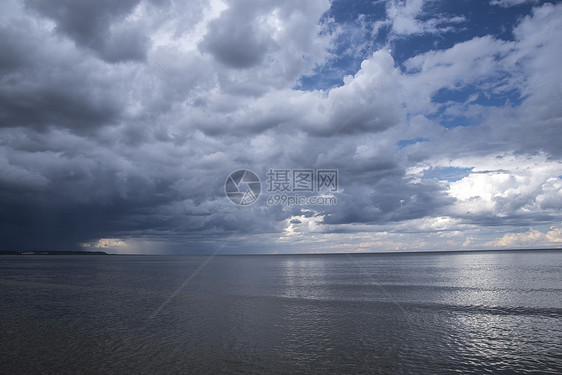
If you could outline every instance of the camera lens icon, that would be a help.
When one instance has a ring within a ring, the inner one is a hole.
[[[231,173],[225,181],[225,192],[227,196],[234,204],[244,206],[254,203],[258,198],[261,192],[261,183],[257,175],[253,171],[243,169]]]

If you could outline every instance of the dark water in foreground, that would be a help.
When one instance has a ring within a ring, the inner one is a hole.
[[[256,374],[299,373],[305,374],[418,373],[562,373],[562,252],[492,252],[478,253],[406,255],[217,256],[189,280],[207,257],[197,256],[0,256],[0,374],[60,373],[202,374],[223,373]]]

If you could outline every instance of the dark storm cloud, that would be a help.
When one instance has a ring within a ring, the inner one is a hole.
[[[278,47],[272,38],[261,30],[258,17],[274,8],[269,2],[257,3],[249,1],[235,1],[229,4],[229,8],[223,11],[218,18],[210,23],[207,28],[207,32],[203,40],[200,44],[200,49],[211,54],[219,61],[226,66],[237,69],[246,69],[261,63],[268,51]]]
[[[119,217],[127,213],[126,207],[116,201],[103,205],[69,202],[59,197],[53,198],[51,192],[35,192],[20,193],[8,192],[4,190],[0,199],[3,209],[0,214],[0,224],[3,232],[0,241],[0,247],[9,250],[74,250],[79,249],[81,243],[90,239],[95,239],[104,234],[111,234],[116,232],[143,228],[142,223],[128,221],[127,225],[123,222],[119,222]],[[115,231],[118,224],[119,230]]]
[[[284,65],[280,74],[292,76],[292,80],[298,78],[303,58],[313,60],[308,56],[316,47],[310,44],[315,40],[309,38],[316,35],[310,33],[311,30],[305,30],[312,24],[304,25],[302,21],[308,12],[318,12],[314,8],[322,6],[321,2],[306,2],[288,1],[281,3],[273,1],[233,1],[228,3],[228,8],[221,12],[220,16],[208,24],[205,36],[199,45],[200,50],[210,54],[224,66],[236,69],[247,69],[265,63],[276,61],[290,60],[290,64]],[[281,27],[277,24],[286,23],[285,27]],[[287,47],[289,51],[282,50]]]
[[[224,64],[231,67],[240,69],[249,68],[261,62],[272,41],[258,39],[259,35],[255,31],[253,27],[237,17],[233,14],[232,19],[214,21],[209,27],[208,33],[201,45],[202,51],[207,51]]]
[[[34,55],[34,48],[30,49],[28,44],[22,42],[20,36],[24,34],[27,28],[31,26],[28,22],[23,22],[12,22],[10,26],[0,26],[0,34],[3,38],[0,38],[0,48],[3,52],[0,56],[0,75],[3,76],[12,71],[21,67],[21,65],[26,63],[30,56]]]
[[[326,216],[324,220],[325,224],[376,223],[383,223],[412,220],[439,214],[446,207],[455,202],[453,198],[447,196],[444,186],[430,180],[419,184],[409,184],[405,181],[398,178],[386,178],[371,185],[361,185],[348,187],[345,192],[338,196],[338,208]]]
[[[49,130],[39,134],[32,130],[5,129],[0,144],[1,187],[0,204],[3,209],[0,215],[0,225],[3,231],[0,241],[0,249],[77,249],[83,243],[103,238],[119,237],[138,234],[156,237],[174,238],[180,234],[192,238],[232,233],[270,233],[281,229],[278,224],[285,216],[281,208],[257,205],[246,210],[229,202],[224,195],[224,180],[236,165],[213,168],[206,167],[208,153],[204,144],[180,157],[169,152],[173,147],[171,142],[141,143],[145,151],[137,152],[138,145],[128,145],[115,140],[101,142],[93,137],[86,139],[61,130]],[[271,220],[258,220],[266,216]]]
[[[12,137],[4,135],[4,139],[16,140],[19,145],[18,149],[4,155],[1,183],[3,188],[0,200],[3,209],[0,215],[1,227],[6,230],[1,237],[2,248],[15,249],[19,246],[30,248],[78,248],[80,243],[90,239],[98,238],[100,234],[121,233],[125,231],[158,226],[162,220],[140,220],[136,217],[141,213],[147,215],[157,206],[170,199],[168,181],[159,182],[146,176],[148,171],[137,170],[113,157],[93,154],[104,153],[103,147],[89,142],[82,142],[67,134],[47,132],[42,135],[42,142],[38,143],[35,135],[27,139],[26,135],[13,130]]]
[[[45,37],[21,37],[40,32],[32,23],[25,21],[14,21],[10,26],[0,28],[1,41],[4,53],[0,59],[0,63],[4,68],[0,76],[0,127],[16,127],[20,126],[41,129],[51,126],[80,130],[114,123],[122,111],[123,100],[119,92],[109,86],[112,82],[112,78],[99,73],[100,65],[93,61],[85,60],[74,51],[62,46],[54,45]]]
[[[136,27],[122,22],[126,16],[130,14],[138,4],[140,0],[123,0],[118,1],[104,0],[69,1],[47,0],[26,0],[26,5],[31,9],[55,22],[57,32],[72,39],[79,48],[85,48],[93,50],[99,57],[109,62],[115,62],[145,59],[148,40],[141,30]]]
[[[0,127],[15,127],[19,126],[32,127],[40,129],[50,126],[71,128],[79,130],[93,126],[110,124],[120,112],[115,102],[108,98],[97,98],[84,87],[77,87],[76,82],[66,83],[69,87],[61,87],[60,85],[66,86],[64,81],[59,81],[49,86],[37,87],[31,90],[20,87],[6,88],[0,91]]]

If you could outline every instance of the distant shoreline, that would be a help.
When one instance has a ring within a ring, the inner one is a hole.
[[[111,255],[107,253],[102,251],[101,251],[0,251],[0,255]]]

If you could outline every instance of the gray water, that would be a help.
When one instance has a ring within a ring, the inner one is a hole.
[[[444,254],[252,256],[217,256],[211,259],[201,256],[0,256],[0,372],[4,374],[90,374],[113,373],[150,374],[270,374],[293,373],[309,374],[416,373],[562,373],[562,252],[530,251]]]

